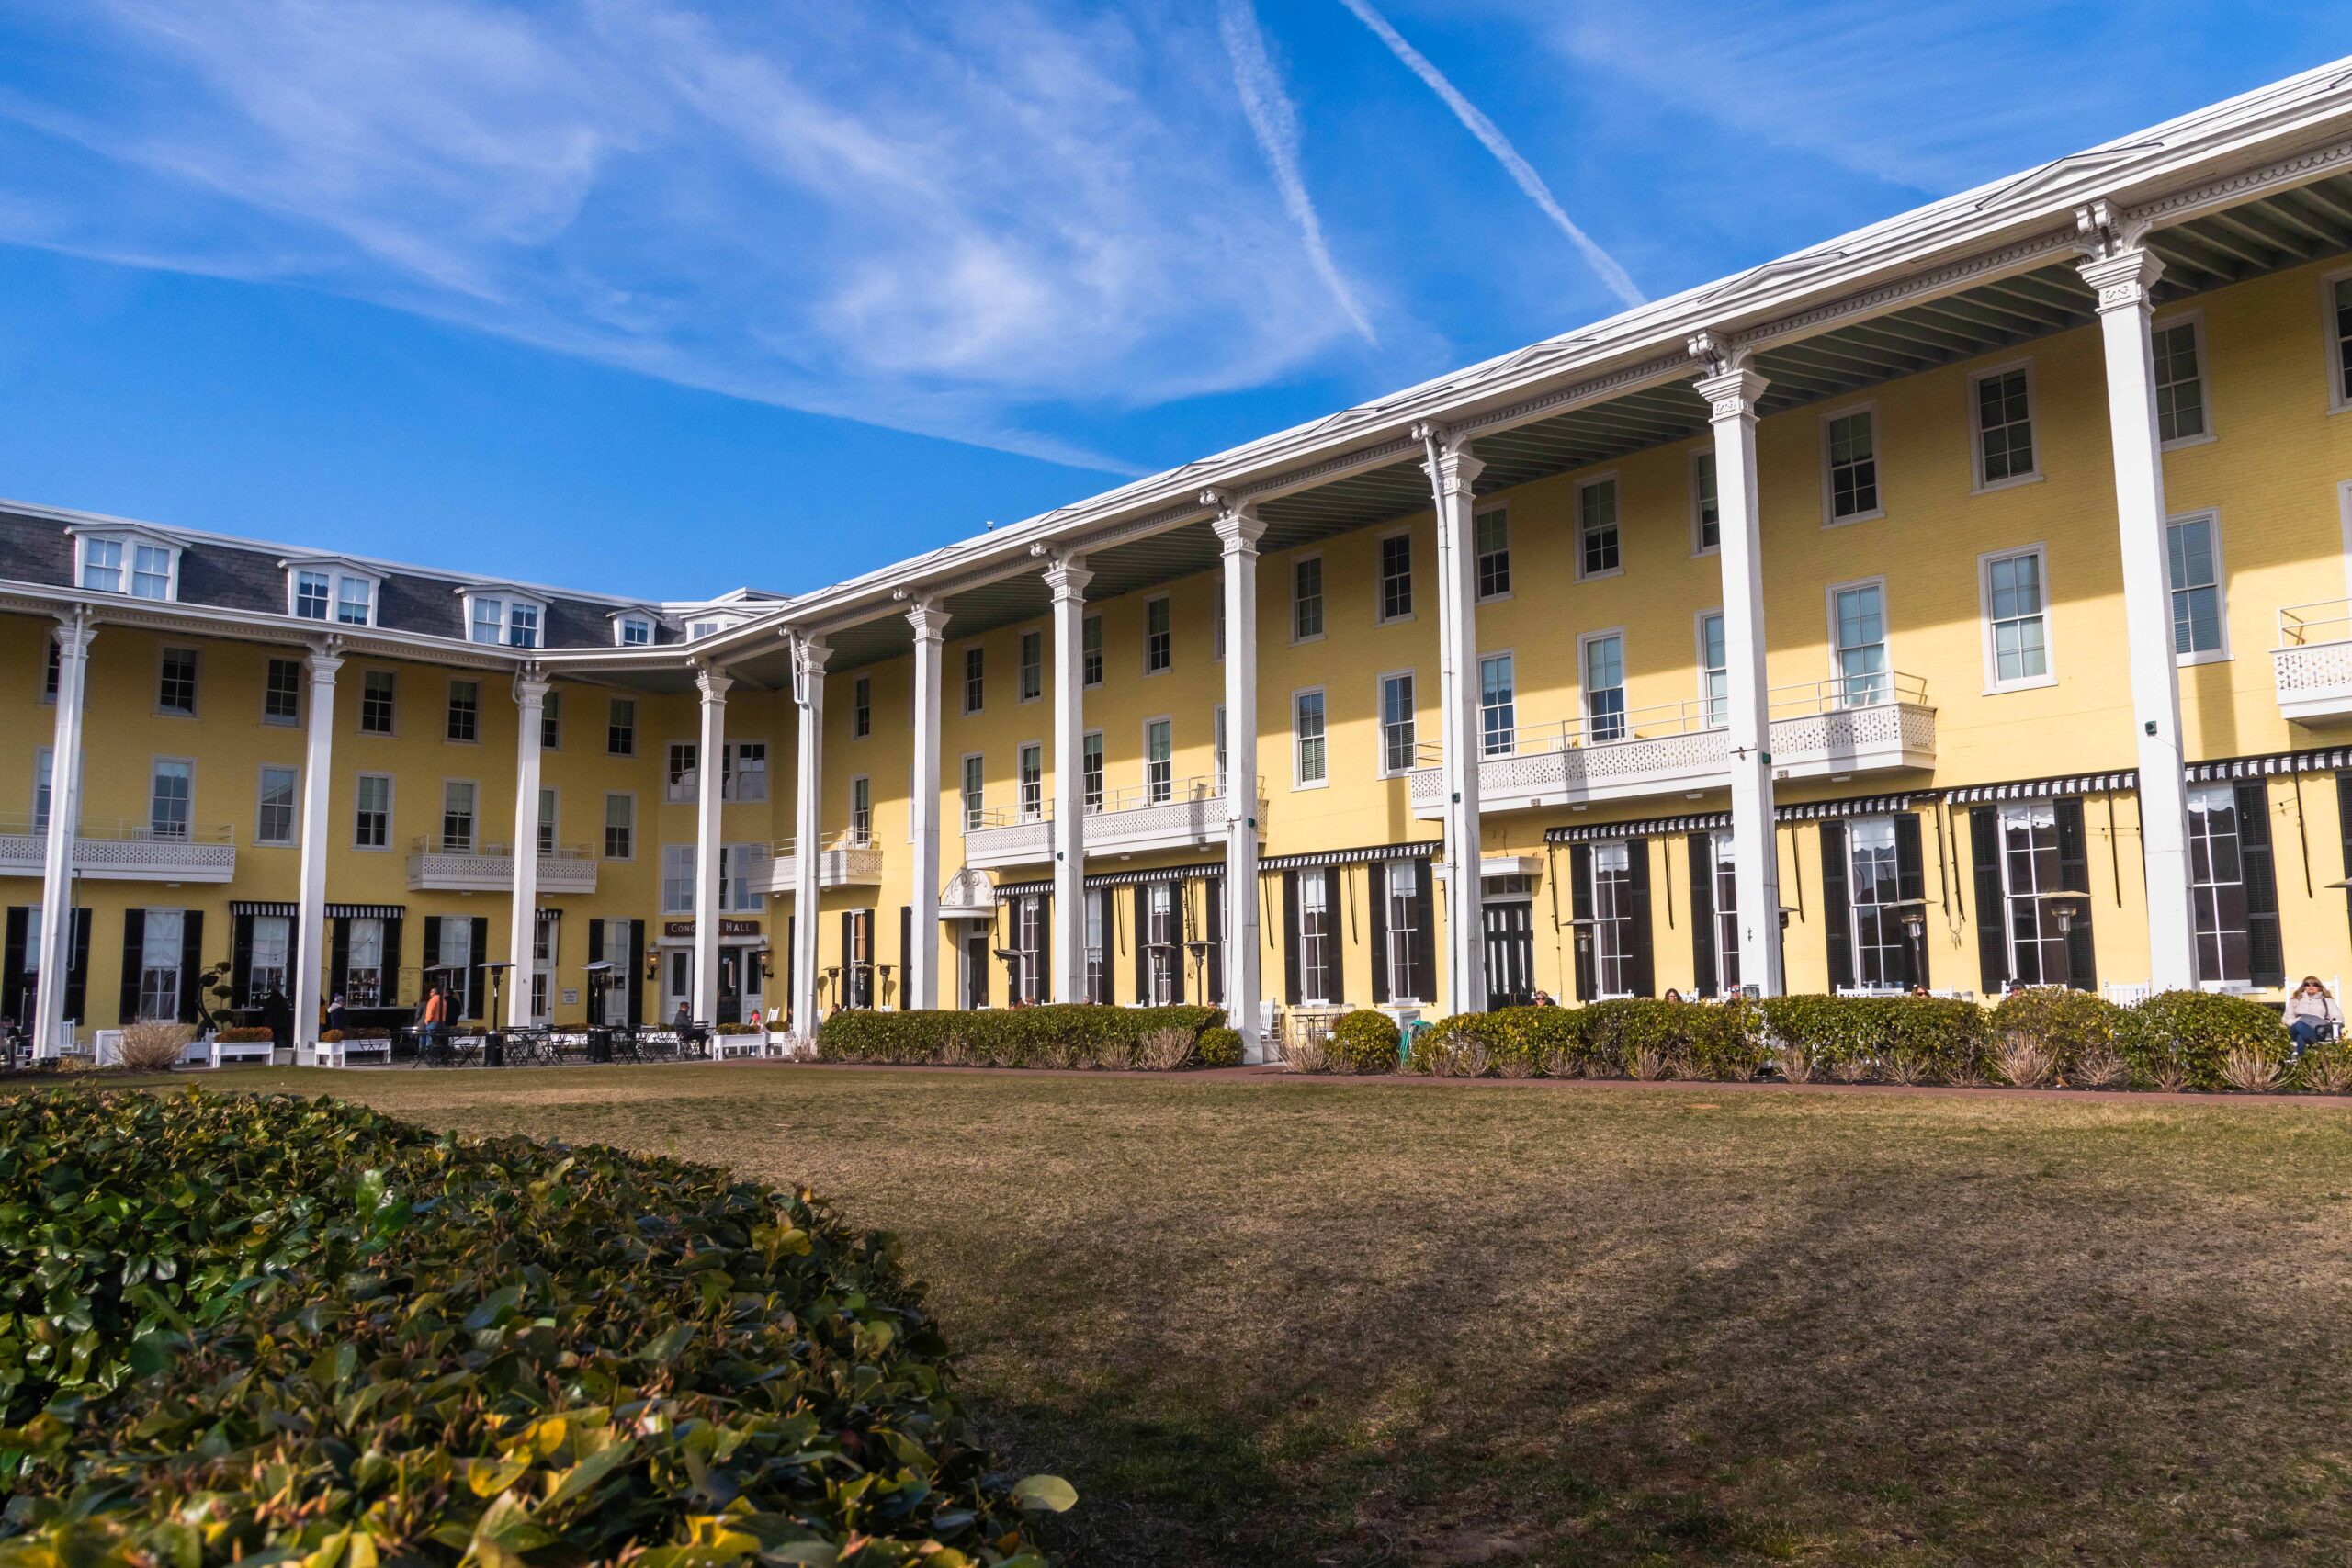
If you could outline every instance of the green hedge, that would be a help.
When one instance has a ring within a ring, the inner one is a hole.
[[[1396,1072],[1400,1064],[1401,1033],[1394,1020],[1374,1010],[1360,1009],[1345,1014],[1335,1027],[1325,1052],[1331,1071],[1356,1074],[1381,1074]]]
[[[1243,1043],[1238,1031],[1221,1025],[1202,1030],[1198,1041],[1198,1059],[1200,1066],[1212,1068],[1239,1066],[1243,1062]]]
[[[2193,991],[2160,992],[2128,1010],[2122,1031],[2122,1048],[2135,1084],[2146,1088],[2214,1089],[2226,1087],[2225,1071],[2231,1051],[2239,1047],[2278,1062],[2286,1057],[2291,1041],[2278,1013],[2240,997]]]
[[[468,1144],[326,1100],[49,1091],[0,1100],[0,1480],[14,1495],[0,1532],[0,1568],[246,1562],[564,1564],[627,1558],[647,1568],[751,1563],[915,1562],[1043,1565],[1025,1512],[1069,1506],[1069,1488],[1049,1476],[1012,1483],[974,1444],[944,1344],[887,1235],[852,1232],[814,1201],[672,1160],[503,1138]]]
[[[1032,1067],[1136,1067],[1188,1066],[1198,1059],[1203,1032],[1225,1024],[1224,1010],[1202,1005],[1139,1009],[1077,1004],[993,1010],[886,1011],[844,1009],[825,1020],[816,1041],[819,1060],[839,1062]],[[1193,1048],[1182,1062],[1152,1055],[1152,1046],[1165,1032],[1175,1032]]]

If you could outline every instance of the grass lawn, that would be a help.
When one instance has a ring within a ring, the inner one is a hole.
[[[805,1070],[744,1066],[472,1073],[234,1072],[217,1083],[344,1093],[439,1127],[611,1142],[815,1187],[857,1224],[898,1230],[966,1362],[967,1388],[1016,1466],[1066,1474],[1082,1494],[1064,1539],[1076,1561],[1097,1563],[2298,1563],[2352,1560],[2352,1112],[2342,1107],[1496,1084],[1466,1085]]]

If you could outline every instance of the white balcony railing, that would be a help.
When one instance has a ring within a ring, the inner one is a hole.
[[[2308,725],[2352,720],[2352,601],[2335,600],[2281,608],[2278,612],[2278,641],[2274,652],[2274,678],[2281,716]]]
[[[1172,850],[1201,850],[1224,843],[1226,816],[1221,775],[1197,775],[1153,781],[1135,787],[1107,790],[1089,803],[1083,836],[1087,858]],[[1012,809],[984,807],[964,813],[966,863],[974,868],[992,869],[1051,863],[1057,841],[1051,799],[1041,794],[1020,801]],[[1254,813],[1261,841],[1265,831],[1267,806],[1261,777]]]
[[[408,885],[411,890],[500,892],[512,890],[514,855],[511,845],[450,838],[420,838],[413,840],[408,863]],[[585,846],[567,845],[537,855],[537,888],[540,895],[593,894],[597,886],[598,863]]]
[[[1696,701],[1588,716],[1580,720],[1485,729],[1479,779],[1482,813],[1686,793],[1728,785],[1729,750],[1719,706]],[[1815,778],[1932,766],[1935,754],[1934,709],[1927,705],[1923,680],[1895,671],[1778,688],[1769,694],[1770,738],[1767,744],[1775,778]],[[1408,785],[1416,816],[1442,816],[1443,795],[1437,748],[1426,745]]]
[[[229,882],[233,878],[236,854],[232,829],[225,825],[181,824],[85,819],[76,832],[74,861],[76,875],[91,879],[178,882]],[[46,822],[20,817],[0,819],[0,875],[38,877],[43,874],[46,847]]]
[[[818,861],[818,878],[820,888],[879,885],[883,875],[883,854],[870,834],[852,829],[821,838]],[[764,863],[747,873],[752,892],[787,896],[795,890],[797,874],[797,839],[786,838],[774,843]]]

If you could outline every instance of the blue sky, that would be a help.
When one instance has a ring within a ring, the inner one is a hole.
[[[1365,399],[2325,61],[2347,48],[2328,7],[2282,4],[1702,4],[1695,0],[1185,0],[684,4],[684,0],[0,0],[0,495],[650,596],[816,585]]]

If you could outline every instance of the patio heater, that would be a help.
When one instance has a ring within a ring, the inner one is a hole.
[[[484,1041],[483,1066],[492,1067],[504,1066],[505,1033],[499,1024],[503,1016],[503,997],[504,975],[513,966],[507,962],[490,962],[480,965],[492,983],[493,993],[489,1018],[492,1027],[486,1033]]]
[[[1184,946],[1192,960],[1193,976],[1203,996],[1206,996],[1205,959],[1210,944],[1205,939],[1194,938],[1185,942]]]
[[[2083,907],[2087,896],[2073,890],[2058,889],[2039,893],[2033,897],[2046,908],[2057,925],[2066,958],[2066,983],[2071,989],[2075,983],[2071,935],[2078,918],[2086,911]]]

